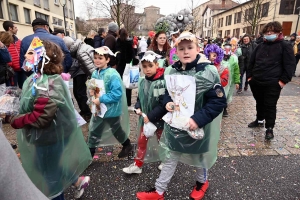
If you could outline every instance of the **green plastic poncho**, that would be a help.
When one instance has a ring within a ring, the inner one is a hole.
[[[53,198],[61,194],[67,188],[78,179],[78,177],[88,166],[92,160],[89,150],[84,140],[81,128],[78,126],[74,111],[72,101],[68,94],[68,89],[65,84],[60,75],[44,75],[37,79],[37,86],[48,89],[45,91],[36,89],[36,95],[32,97],[32,87],[33,83],[31,75],[26,81],[23,86],[20,104],[20,114],[25,114],[33,111],[34,101],[39,97],[44,97],[49,98],[56,103],[57,108],[56,115],[49,127],[40,129],[30,126],[17,130],[17,138],[23,166],[27,174],[36,187],[44,193],[48,198]]]
[[[239,84],[240,82],[240,72],[238,63],[238,59],[236,55],[231,55],[229,60],[227,61],[223,61],[229,66],[230,72],[230,85],[228,84],[229,87],[228,88],[226,87],[225,91],[227,99],[227,102],[228,104],[231,103],[233,94],[236,89],[235,86],[235,84]],[[226,92],[227,90],[227,94]]]
[[[165,94],[165,81],[161,79],[156,80],[154,81],[150,81],[144,78],[145,77],[140,77],[139,81],[138,92],[141,108],[142,112],[146,114],[149,112],[158,105],[159,105],[159,96]],[[149,162],[153,162],[160,161],[158,150],[159,148],[159,143],[158,145],[159,140],[156,133],[155,135],[149,138],[148,137],[146,154],[142,154],[147,156],[144,157],[146,158],[139,158],[137,153],[135,159],[139,159],[149,163]],[[142,116],[139,117],[138,126],[138,137],[136,138],[139,138],[141,133],[141,129],[144,125],[144,121]],[[158,129],[163,129],[164,125],[164,121],[160,120],[159,122],[154,123],[154,124],[157,128]],[[136,152],[142,151],[140,150],[138,145],[137,148]]]
[[[160,144],[162,148],[160,151],[161,160],[170,157],[170,151],[182,152],[180,162],[193,166],[201,167],[209,169],[215,162],[217,158],[217,146],[219,139],[220,134],[220,130],[221,114],[212,121],[212,122],[203,127],[205,135],[202,140],[196,140],[189,136],[187,132],[179,129],[174,128],[165,123],[164,127],[164,131],[160,141]],[[184,75],[193,76],[196,80],[196,101],[194,110],[195,112],[199,110],[203,107],[205,103],[204,94],[209,90],[214,87],[215,84],[219,84],[220,80],[219,75],[215,66],[211,65],[207,65],[203,71],[196,72],[195,68],[188,71],[178,71],[170,67],[166,69],[165,75]]]
[[[101,80],[103,80],[106,94],[113,92],[110,87],[113,81],[119,85],[122,89],[122,96],[120,100],[116,103],[106,104],[107,110],[103,118],[96,116],[92,116],[89,126],[89,130],[88,143],[89,148],[96,148],[102,146],[109,146],[121,143],[122,144],[127,140],[130,133],[129,118],[126,96],[125,88],[122,81],[120,76],[116,70],[111,68],[108,68],[99,73],[98,74],[98,70],[94,70],[92,77]]]
[[[222,65],[228,68],[229,74],[228,83],[224,88],[225,93],[226,97],[228,97],[229,89],[230,91],[232,80],[233,82],[232,77],[233,77],[232,70],[228,59],[227,61],[223,60],[222,60],[221,65]]]
[[[162,59],[158,59],[157,61],[159,65],[159,67],[163,68],[167,67],[165,66],[166,58],[160,58]]]

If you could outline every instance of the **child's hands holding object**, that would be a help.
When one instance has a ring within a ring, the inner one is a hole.
[[[146,124],[150,121],[149,120],[146,114],[142,113],[142,115],[144,119],[144,123]]]
[[[174,102],[170,102],[166,104],[166,110],[170,112],[173,112],[175,110],[175,106]]]
[[[192,131],[196,130],[198,127],[197,123],[191,118],[189,120],[189,130]]]

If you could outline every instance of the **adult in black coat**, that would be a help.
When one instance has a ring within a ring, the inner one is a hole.
[[[256,47],[257,45],[256,43],[252,41],[250,35],[246,34],[241,39],[242,42],[240,46],[242,52],[242,56],[239,56],[239,60],[240,74],[241,74],[240,79],[240,84],[239,88],[237,92],[239,95],[242,91],[243,81],[243,77],[247,70],[247,66],[249,65],[250,58],[252,53]],[[248,89],[248,82],[246,78],[245,83],[244,90],[247,91]]]
[[[252,53],[247,71],[247,77],[254,97],[256,101],[256,120],[252,122],[248,125],[249,128],[263,126],[263,120],[265,120],[266,133],[265,138],[267,140],[274,138],[273,129],[275,125],[276,115],[276,106],[282,89],[291,79],[296,67],[293,49],[291,45],[283,40],[282,27],[280,23],[276,21],[268,23],[263,29],[263,32],[265,40],[262,44],[258,45],[256,49]]]
[[[105,29],[103,28],[99,28],[98,33],[99,34],[94,37],[94,48],[98,48],[102,46],[103,46],[104,42],[105,41],[103,41],[106,35],[107,34]]]
[[[117,39],[116,46],[116,52],[120,52],[117,55],[117,68],[116,68],[121,77],[122,77],[126,66],[126,64],[128,64],[132,61],[133,61],[133,65],[137,65],[139,61],[136,58],[135,59],[133,45],[132,47],[133,42],[132,40],[128,38],[128,32],[126,31],[127,30],[123,28],[119,30],[119,38]],[[130,107],[129,109],[134,109],[131,107],[131,97],[132,90],[130,89],[126,89],[127,103],[128,107]]]

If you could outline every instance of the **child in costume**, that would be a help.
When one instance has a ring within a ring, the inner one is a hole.
[[[144,159],[147,153],[147,162],[158,161],[159,157],[157,152],[158,146],[157,140],[159,140],[161,136],[163,130],[164,122],[162,118],[167,112],[163,104],[163,98],[165,93],[164,68],[159,68],[157,60],[160,56],[152,51],[147,51],[141,60],[142,68],[145,77],[142,77],[139,79],[138,94],[137,102],[135,106],[135,110],[138,115],[140,115],[139,120],[139,127],[140,133],[138,139],[138,146],[135,159],[135,162],[128,167],[123,169],[124,172],[128,174],[137,173],[141,173],[142,171],[141,167],[143,166],[145,160]],[[153,123],[157,129],[154,135],[150,137],[146,134],[145,134],[144,130],[149,123]],[[161,164],[159,168],[163,166]]]
[[[18,129],[17,134],[18,145],[21,155],[22,165],[32,182],[49,198],[63,200],[64,196],[63,191],[72,184],[76,187],[75,194],[75,198],[80,198],[84,190],[89,184],[90,177],[78,177],[90,164],[92,159],[82,133],[81,129],[78,125],[73,106],[68,89],[61,76],[63,69],[61,64],[63,60],[63,53],[58,45],[48,41],[42,41],[37,37],[35,37],[25,55],[26,59],[23,68],[31,68],[34,72],[24,83],[22,90],[22,96],[20,102],[20,113],[11,119],[11,127]]]
[[[224,54],[223,50],[219,46],[215,44],[210,44],[212,45],[208,45],[204,50],[204,53],[207,57],[214,65],[217,69],[220,76],[221,83],[222,87],[226,87],[228,83],[229,75],[229,71],[227,67],[221,64],[222,60],[223,60]]]
[[[93,73],[91,79],[87,81],[87,86],[90,90],[91,82],[96,81],[101,91],[99,92],[88,91],[89,94],[93,93],[96,94],[96,98],[92,101],[97,108],[95,113],[92,116],[89,126],[88,145],[93,158],[97,147],[120,143],[124,146],[118,156],[120,158],[125,158],[132,150],[132,146],[128,137],[130,132],[129,125],[129,118],[125,89],[119,73],[108,65],[111,56],[115,56],[107,46],[103,46],[94,50],[94,63],[97,69]]]
[[[169,112],[163,119],[167,116],[172,116],[172,123],[165,120],[164,130],[160,142],[162,160],[165,156],[164,164],[160,175],[155,184],[155,188],[145,192],[137,192],[137,198],[141,200],[149,199],[156,200],[164,200],[164,194],[171,179],[175,172],[178,161],[196,167],[196,184],[190,194],[190,198],[199,200],[203,198],[209,185],[207,178],[207,169],[213,166],[217,158],[217,145],[220,133],[220,122],[221,118],[220,114],[226,105],[226,99],[223,88],[220,83],[220,79],[215,66],[211,65],[209,60],[206,59],[204,55],[199,54],[198,40],[191,32],[183,32],[179,37],[176,44],[177,54],[180,60],[173,65],[168,67],[165,72],[166,90],[164,98],[164,105]],[[186,112],[191,115],[187,117],[186,129],[176,128],[178,120],[182,119],[187,116]],[[190,133],[199,129],[204,129],[204,137],[201,139],[195,139]],[[173,113],[176,108],[175,102],[179,102],[179,117]],[[170,88],[175,88],[174,94]]]
[[[231,50],[232,48],[230,44],[229,43],[225,43],[224,46],[224,56],[223,60],[221,64],[228,67],[229,71],[230,71],[229,76],[229,81],[228,85],[224,88],[227,99],[227,104],[229,104],[232,100],[233,93],[234,91],[239,89],[240,77],[240,73],[239,69],[238,60],[237,56],[232,53]],[[223,113],[223,117],[228,117],[227,106],[224,109]]]

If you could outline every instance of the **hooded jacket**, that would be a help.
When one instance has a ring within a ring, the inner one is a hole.
[[[80,65],[81,67],[81,68],[86,75],[91,76],[93,72],[96,68],[94,65],[93,61],[94,53],[94,48],[87,44],[86,44],[80,40],[76,40],[74,44],[70,47],[70,50],[72,57],[77,59],[78,60],[78,64],[77,69]]]
[[[269,85],[278,84],[279,80],[286,84],[290,81],[294,72],[295,72],[296,64],[293,48],[289,43],[283,41],[282,37],[280,37],[273,42],[265,41],[259,45],[257,47],[253,52],[251,56],[247,72],[247,79],[251,77],[251,81],[254,81],[259,84],[264,85]]]

